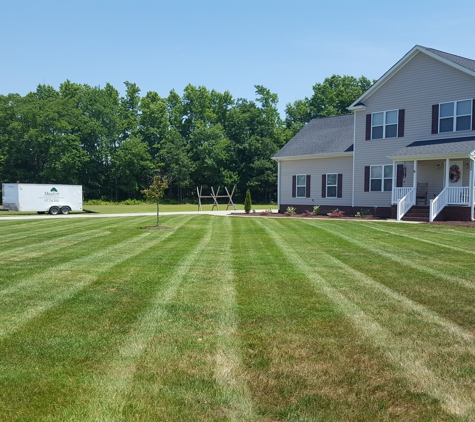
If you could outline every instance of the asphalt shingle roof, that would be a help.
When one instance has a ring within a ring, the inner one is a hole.
[[[412,143],[390,155],[390,157],[421,156],[426,155],[463,154],[468,154],[475,149],[475,136],[470,136],[468,137],[450,138],[433,140],[417,141]]]
[[[274,158],[294,157],[309,155],[320,155],[353,152],[354,117],[351,113],[346,115],[313,119],[299,132],[279,151],[274,156]]]
[[[434,49],[425,47],[422,47],[429,51],[437,55],[458,65],[466,68],[470,70],[475,72],[475,60],[470,59],[455,55]]]

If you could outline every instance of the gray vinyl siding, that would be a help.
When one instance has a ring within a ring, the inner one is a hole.
[[[392,163],[387,156],[415,141],[468,135],[475,133],[472,131],[456,132],[431,135],[432,105],[444,102],[469,99],[475,98],[475,79],[471,76],[422,53],[418,54],[397,72],[365,101],[366,110],[356,111],[355,142],[355,206],[389,206],[391,202],[391,192],[364,192],[364,167],[370,165],[383,165]],[[405,109],[405,124],[404,137],[365,141],[366,114],[397,109]],[[412,176],[408,176],[404,186],[412,182]],[[418,181],[422,181],[423,172],[418,174]],[[413,161],[406,163],[408,171]],[[421,171],[421,162],[418,169]]]
[[[344,156],[346,157],[313,159],[287,160],[280,162],[280,204],[308,205],[310,210],[315,205],[325,205],[348,206],[352,206],[352,178],[353,156]],[[322,198],[321,194],[322,180],[322,174],[337,173],[343,175],[342,192],[342,198]],[[310,198],[292,198],[292,175],[311,175],[311,183]]]

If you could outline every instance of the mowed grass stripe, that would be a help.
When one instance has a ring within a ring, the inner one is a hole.
[[[33,222],[27,225],[23,224],[18,224],[19,222],[11,220],[0,226],[2,233],[2,244],[0,248],[6,247],[5,252],[12,248],[17,243],[22,243],[23,240],[29,238],[36,241],[44,235],[48,236],[57,235],[62,235],[64,231],[75,231],[80,225],[81,228],[96,225],[96,222],[92,221],[88,222],[88,224],[83,224],[80,220],[70,219],[53,222],[48,220],[47,224],[40,224]],[[5,242],[10,242],[7,244],[3,243]]]
[[[320,229],[325,231],[330,234],[338,236],[346,241],[362,248],[372,253],[395,262],[405,267],[409,267],[421,272],[457,285],[470,290],[475,290],[475,281],[465,279],[449,273],[450,266],[457,269],[449,260],[437,263],[439,265],[445,265],[444,272],[420,263],[424,259],[414,259],[414,257],[423,258],[422,250],[418,252],[405,250],[398,246],[393,244],[389,244],[375,239],[370,240],[363,235],[359,235],[357,230],[352,230],[350,236],[343,226],[329,222],[318,225]],[[311,224],[312,222],[305,221],[306,224]]]
[[[137,255],[163,241],[161,237],[150,237],[155,233],[147,232],[142,233],[138,232],[135,236],[119,243],[93,252],[86,256],[57,265],[39,274],[35,275],[0,292],[0,308],[2,309],[0,329],[0,338],[13,333],[30,320],[49,309],[68,299],[89,284],[96,280],[98,276],[116,265]]]
[[[253,404],[250,391],[242,373],[242,346],[237,336],[238,328],[237,300],[236,296],[235,279],[231,247],[233,239],[231,236],[233,219],[225,218],[217,234],[219,241],[214,249],[215,253],[211,252],[212,277],[215,282],[217,319],[217,341],[215,357],[215,378],[222,391],[223,396],[229,410],[225,413],[229,420],[238,422],[254,420]]]
[[[157,329],[167,314],[165,306],[175,295],[180,284],[187,273],[191,270],[194,263],[211,239],[211,230],[208,230],[213,220],[209,219],[204,230],[204,235],[193,249],[187,252],[169,274],[169,278],[160,282],[164,283],[157,292],[148,307],[139,320],[131,329],[130,334],[124,340],[115,358],[111,359],[104,371],[104,375],[95,377],[91,380],[94,384],[94,391],[86,409],[69,409],[65,415],[69,420],[94,421],[112,421],[123,420],[124,411],[127,401],[127,394],[132,385],[138,362],[155,334]]]
[[[241,376],[239,340],[235,337],[236,323],[232,266],[229,250],[230,236],[229,230],[230,219],[205,216],[203,221],[209,221],[205,228],[207,240],[182,277],[174,296],[163,307],[163,318],[157,324],[157,329],[138,365],[133,385],[130,389],[125,410],[126,419],[149,420],[208,420],[213,418],[242,421],[253,420],[250,394]]]
[[[358,330],[397,367],[401,369],[404,376],[416,389],[421,389],[439,400],[444,410],[451,414],[464,416],[473,414],[475,399],[474,392],[465,390],[455,380],[445,380],[429,369],[414,351],[407,347],[408,343],[403,343],[388,330],[367,314],[345,295],[341,293],[319,274],[319,268],[307,263],[293,245],[288,242],[278,232],[260,222],[266,230],[269,235],[293,265],[295,269],[305,275],[318,292],[322,292],[333,301],[336,307],[347,316],[354,326]]]
[[[466,254],[475,255],[475,250],[471,249],[467,249],[460,246],[464,246],[464,243],[459,243],[459,246],[454,246],[454,242],[447,244],[440,241],[429,240],[420,236],[415,236],[412,230],[410,235],[407,230],[402,231],[396,230],[390,230],[386,224],[383,228],[380,223],[360,223],[364,226],[369,227],[373,230],[378,231],[396,236],[399,236],[411,239],[416,241],[443,248],[446,248],[457,252]],[[421,233],[427,237],[428,231]],[[468,247],[473,248],[474,245],[469,244]],[[434,232],[430,233],[434,235]]]
[[[418,314],[419,321],[416,325],[422,333],[428,330],[439,332],[443,330],[448,337],[444,337],[445,347],[456,346],[471,354],[475,357],[475,337],[473,333],[463,328],[429,308],[397,292],[364,273],[355,269],[340,259],[326,252],[323,247],[314,253],[308,251],[303,259],[310,260],[315,265],[319,264],[319,274],[325,274],[324,264],[330,264],[333,268],[327,273],[338,271],[338,278],[334,284],[337,288],[344,287],[347,294],[355,297],[359,294],[374,307],[373,303],[384,303],[384,307],[391,306],[389,313],[396,315],[402,311],[397,311],[394,307],[400,308],[414,320],[414,314]],[[296,235],[295,231],[284,225],[280,225],[279,232],[285,233],[285,238],[289,241],[293,239],[294,244],[305,242],[309,251],[313,244],[313,239],[309,237],[304,239]],[[317,237],[320,230],[318,226],[313,230]],[[368,231],[373,230],[374,226],[368,226]],[[455,346],[454,342],[460,345]],[[347,284],[342,282],[347,280]],[[361,291],[355,289],[359,287]]]
[[[15,262],[29,261],[34,258],[38,258],[44,255],[49,254],[60,249],[70,248],[79,243],[89,239],[110,234],[110,232],[103,229],[97,229],[95,230],[90,230],[54,238],[24,245],[0,252],[0,259],[7,261],[17,261]]]

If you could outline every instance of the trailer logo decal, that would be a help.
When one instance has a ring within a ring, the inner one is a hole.
[[[51,190],[51,192],[58,192],[56,188],[54,186]]]

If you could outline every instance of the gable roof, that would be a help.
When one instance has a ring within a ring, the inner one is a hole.
[[[418,141],[414,142],[388,156],[388,158],[398,161],[402,159],[411,160],[421,158],[427,159],[434,158],[468,157],[469,153],[475,149],[475,134],[474,136],[451,138]]]
[[[413,57],[419,53],[425,54],[474,77],[475,77],[475,60],[470,59],[448,53],[434,49],[416,45],[401,59],[393,66],[374,84],[347,108],[350,110],[356,110],[364,108],[364,101],[383,85],[396,73],[410,61]]]
[[[353,149],[354,123],[353,114],[320,118],[313,119],[300,131],[279,151],[272,157],[277,160],[288,158],[300,158],[304,156],[307,158],[318,156],[326,156],[346,154],[352,155]]]

